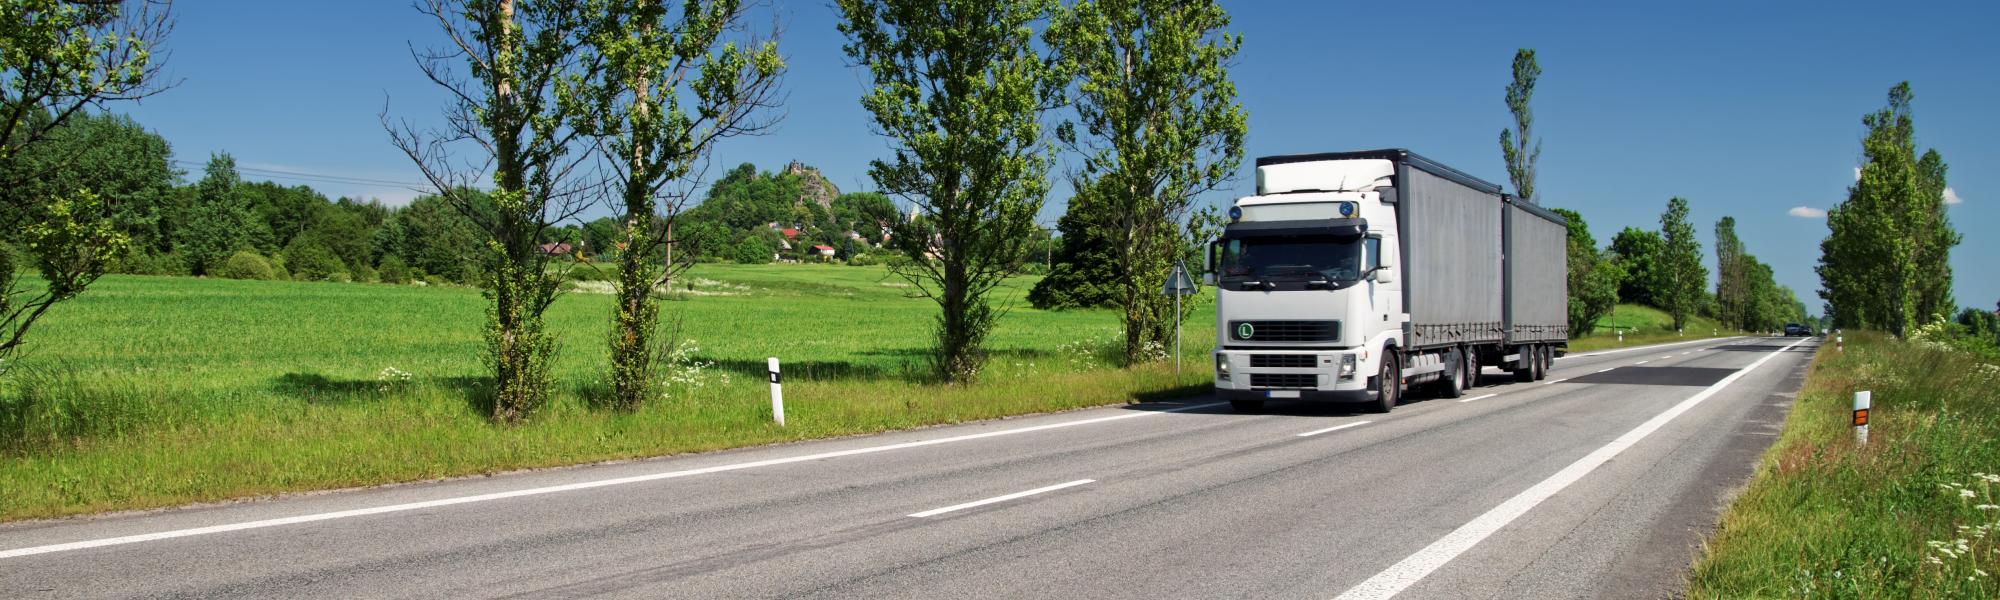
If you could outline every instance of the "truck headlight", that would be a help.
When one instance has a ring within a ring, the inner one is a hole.
[[[1351,379],[1354,377],[1357,365],[1356,356],[1352,354],[1343,354],[1340,361],[1339,374],[1339,379]]]
[[[1229,365],[1228,356],[1219,353],[1215,355],[1216,365],[1216,377],[1218,380],[1227,381],[1231,379]]]

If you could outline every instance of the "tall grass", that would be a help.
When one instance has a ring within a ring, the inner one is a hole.
[[[114,276],[51,313],[34,333],[30,354],[0,383],[0,520],[32,518],[697,451],[1109,404],[1200,391],[1209,379],[1206,356],[1213,339],[1213,309],[1188,317],[1184,374],[1166,362],[1128,370],[1114,367],[1119,317],[1108,311],[1039,312],[1021,300],[1033,279],[1011,281],[1001,300],[1013,304],[988,343],[995,359],[977,384],[930,386],[920,377],[932,307],[879,268],[814,265],[702,265],[662,308],[682,346],[681,359],[663,374],[662,396],[632,411],[602,408],[609,358],[604,340],[612,299],[602,294],[572,293],[559,300],[546,317],[561,346],[553,371],[557,396],[521,426],[494,425],[482,410],[492,383],[480,354],[483,301],[476,289]],[[784,360],[788,428],[772,425],[764,372],[769,355]]]
[[[2000,364],[1941,344],[1907,342],[1875,333],[1847,332],[1844,352],[1829,344],[1821,348],[1779,440],[1764,457],[1751,484],[1731,505],[1691,576],[1689,596],[1700,598],[1999,598],[2000,549],[1993,530],[2000,517]],[[1859,446],[1850,431],[1852,393],[1858,390],[1873,391],[1869,442]]]
[[[1595,331],[1584,337],[1569,340],[1568,349],[1572,352],[1581,352],[1702,339],[1718,336],[1738,335],[1742,333],[1722,326],[1712,319],[1696,316],[1689,319],[1683,332],[1673,329],[1671,316],[1659,309],[1635,304],[1620,304],[1610,314],[1598,320]]]

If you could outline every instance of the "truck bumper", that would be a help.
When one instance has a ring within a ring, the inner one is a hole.
[[[1358,373],[1373,373],[1358,368],[1361,350],[1241,350],[1233,349],[1213,352],[1218,365],[1215,382],[1217,398],[1228,400],[1297,400],[1321,402],[1365,402],[1375,399],[1375,392],[1369,384],[1369,378]],[[1357,360],[1357,372],[1344,379],[1340,376],[1340,366],[1349,354]],[[1291,367],[1251,366],[1265,362],[1298,365]],[[1219,367],[1227,363],[1229,377],[1224,380]],[[1310,368],[1298,362],[1300,357],[1310,358]],[[1282,355],[1285,359],[1271,360],[1273,355]],[[1266,355],[1261,359],[1253,361],[1253,355]]]

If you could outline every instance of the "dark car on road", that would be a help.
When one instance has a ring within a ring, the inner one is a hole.
[[[1810,336],[1812,330],[1803,325],[1795,323],[1788,323],[1784,325],[1784,332],[1786,336]]]

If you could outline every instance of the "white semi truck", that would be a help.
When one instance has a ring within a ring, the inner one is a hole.
[[[1566,221],[1555,213],[1509,197],[1497,186],[1403,149],[1261,157],[1257,160],[1257,195],[1239,199],[1230,209],[1222,237],[1210,245],[1205,273],[1217,294],[1217,346],[1213,354],[1216,393],[1244,413],[1263,409],[1266,400],[1287,399],[1358,402],[1379,413],[1393,409],[1409,390],[1427,388],[1441,397],[1457,397],[1475,384],[1484,367],[1505,368],[1521,382],[1544,378],[1551,361],[1567,347]]]

